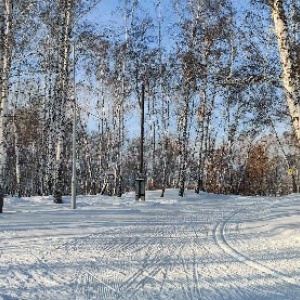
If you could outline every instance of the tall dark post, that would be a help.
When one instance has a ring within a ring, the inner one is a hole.
[[[1,185],[0,186],[0,213],[4,212],[3,211],[4,200],[4,196],[3,191]]]
[[[141,124],[141,129],[140,146],[140,176],[143,177],[144,177],[144,113],[145,95],[145,85],[143,81],[142,85],[141,98],[140,106],[141,112],[140,118]]]
[[[139,178],[136,179],[135,184],[135,193],[136,191],[135,199],[137,200],[142,199],[140,200],[145,201],[145,188],[144,167],[144,113],[145,93],[145,85],[143,81],[142,85],[141,94],[141,98],[139,102],[139,104],[141,111],[140,115],[140,119],[141,125],[140,123],[141,128],[140,147],[140,153]]]

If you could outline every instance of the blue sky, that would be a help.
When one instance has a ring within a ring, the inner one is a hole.
[[[88,21],[92,23],[102,31],[106,28],[113,29],[119,29],[119,32],[124,32],[124,27],[125,23],[124,16],[125,0],[102,0],[97,6],[93,8],[91,12],[84,17],[81,21]],[[163,29],[162,37],[165,41],[169,39],[169,34],[166,32],[170,23],[170,19],[174,20],[176,17],[174,14],[173,9],[172,0],[161,0],[161,8],[164,28]],[[142,12],[143,15],[148,15],[154,19],[154,23],[158,24],[157,20],[158,16],[157,8],[157,0],[139,0],[139,8],[138,13]],[[132,0],[128,1],[132,3]]]
[[[117,31],[122,35],[124,31],[124,16],[125,0],[101,0],[87,15],[83,17],[81,21],[89,21],[97,27],[103,32],[106,28],[113,29],[118,29]],[[174,11],[174,0],[161,0],[161,9],[163,21],[162,27],[162,40],[163,44],[169,47],[172,42],[172,31],[176,30],[173,22],[179,21],[178,16]],[[158,19],[157,0],[138,0],[139,6],[138,14],[141,13],[145,16],[147,14],[154,19],[154,23],[158,24],[157,17]],[[249,10],[250,0],[227,0],[232,2],[237,11],[240,13],[241,19],[245,12],[245,11]],[[131,4],[134,0],[128,0]],[[239,25],[239,20],[237,20],[237,24]]]
[[[79,21],[88,21],[92,23],[102,31],[106,28],[114,29],[118,29],[117,32],[124,32],[124,0],[102,0],[92,11]],[[130,136],[138,136],[140,132],[139,124],[140,120],[139,113],[134,111],[131,115],[126,117],[128,125],[127,128],[130,128]],[[143,13],[148,14],[154,19],[158,18],[157,17],[156,6],[156,0],[146,0],[148,1],[141,0],[140,3],[141,9],[143,9]],[[161,0],[162,10],[164,21],[171,16],[168,12],[170,5],[170,0]],[[89,122],[88,122],[90,130],[95,130],[97,127],[97,119],[90,116]],[[169,39],[167,34],[163,32],[164,39]],[[120,38],[123,39],[122,35]]]
[[[125,37],[124,32],[124,6],[125,0],[102,0],[91,12],[84,17],[81,21],[89,21],[99,28],[99,31],[103,32],[105,28],[114,29],[121,34],[120,38]],[[163,31],[162,33],[164,45],[168,45],[170,47],[173,43],[169,32],[167,31],[170,24],[178,20],[178,16],[173,12],[173,0],[161,0],[163,23]],[[140,0],[139,2],[143,15],[148,14],[153,18],[155,23],[157,24],[157,9],[156,11],[157,0]],[[231,0],[237,10],[242,15],[249,7],[249,0]],[[128,126],[133,131],[135,136],[139,134],[139,114],[133,115],[129,122],[137,126],[135,131],[135,126]],[[93,127],[94,122],[92,119],[89,126]],[[128,2],[132,2],[132,0],[128,0]],[[170,29],[174,29],[174,27]]]

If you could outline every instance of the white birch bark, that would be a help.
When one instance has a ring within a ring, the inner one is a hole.
[[[285,90],[286,96],[286,100],[288,105],[289,113],[291,117],[293,126],[298,142],[300,142],[300,102],[299,79],[294,75],[296,74],[295,69],[297,66],[293,58],[291,49],[289,33],[286,16],[283,9],[284,0],[274,0],[272,4],[272,14],[274,23],[274,27],[277,38],[280,57],[282,69],[282,77],[283,83]]]
[[[159,77],[159,89],[158,93],[161,104],[161,121],[162,153],[162,157],[163,161],[162,168],[162,189],[160,197],[164,197],[167,181],[167,138],[168,140],[167,132],[168,134],[167,122],[168,114],[162,87],[163,85],[163,80],[162,75],[163,77],[162,62],[163,64],[162,57],[162,20],[163,22],[162,15],[162,9],[161,2],[162,1],[158,0],[157,4],[158,10],[158,23],[159,21],[158,30],[158,43]],[[152,127],[155,129],[155,122]],[[154,166],[154,160],[153,163]]]
[[[13,107],[13,125],[12,123],[13,129],[14,142],[15,156],[15,164],[16,182],[16,191],[19,197],[20,195],[21,197],[21,173],[20,158],[19,139],[18,131],[17,129],[15,117],[16,111],[16,104],[14,104]]]
[[[11,63],[12,43],[12,33],[13,29],[12,22],[12,13],[13,8],[11,0],[2,0],[0,6],[0,11],[2,11],[0,14],[1,21],[0,26],[1,26],[0,31],[0,83],[0,184],[2,187],[5,186],[5,173],[7,157],[6,148],[6,143],[4,139],[4,134],[7,121],[8,98],[9,80],[9,76]]]
[[[184,195],[185,185],[186,179],[187,157],[188,137],[188,123],[189,109],[190,111],[189,104],[189,98],[187,95],[184,100],[183,115],[182,113],[181,119],[182,123],[181,128],[182,133],[181,146],[180,162],[179,183],[179,196],[183,197]],[[188,90],[186,93],[188,94]]]
[[[67,101],[68,75],[69,58],[70,48],[71,19],[72,15],[72,0],[67,1],[62,1],[62,8],[63,8],[61,28],[62,33],[60,42],[61,54],[60,52],[61,57],[57,81],[56,92],[56,125],[55,123],[56,131],[56,142],[55,149],[56,155],[55,159],[54,190],[54,202],[58,203],[62,203],[63,187],[63,174],[64,152],[63,150],[64,146],[65,125],[66,103]]]

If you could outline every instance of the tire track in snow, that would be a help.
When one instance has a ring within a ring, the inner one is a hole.
[[[238,261],[247,265],[264,273],[272,276],[284,281],[289,284],[299,287],[300,283],[299,280],[293,278],[281,272],[268,267],[265,265],[253,259],[241,252],[236,248],[230,245],[226,238],[225,230],[227,224],[233,217],[245,209],[239,209],[232,213],[226,218],[217,223],[213,230],[213,237],[216,244],[226,253]]]

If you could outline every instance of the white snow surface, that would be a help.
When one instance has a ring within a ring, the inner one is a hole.
[[[178,190],[166,190],[165,198],[160,198],[160,191],[147,191],[145,202],[135,201],[134,193],[125,194],[121,198],[104,196],[77,196],[77,209],[71,209],[70,197],[63,197],[63,204],[54,204],[52,197],[5,198],[3,212],[0,217],[0,299],[10,300],[23,299],[79,299],[118,299],[122,300],[171,299],[185,300],[198,299],[233,299],[295,300],[300,299],[300,194],[295,194],[283,197],[250,197],[215,195],[204,193],[198,195],[188,190],[184,198],[178,197]]]

